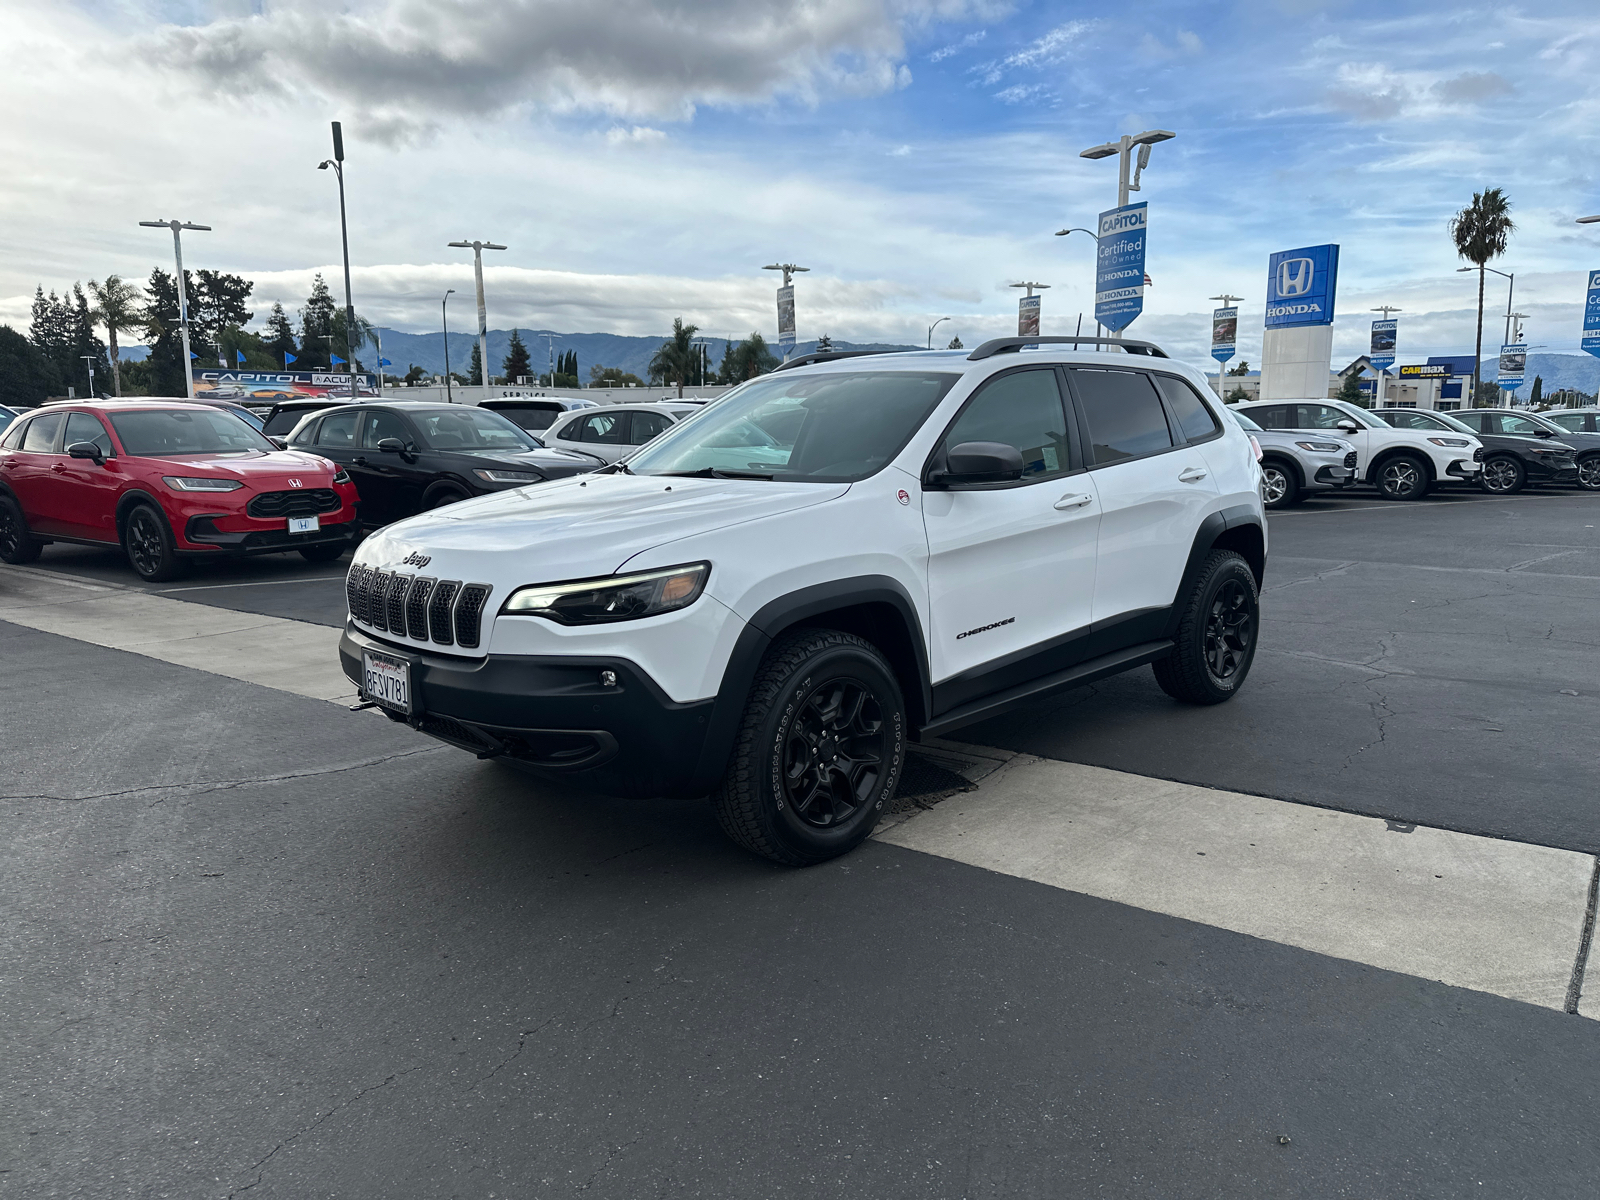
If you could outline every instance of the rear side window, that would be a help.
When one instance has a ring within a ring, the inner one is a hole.
[[[1492,433],[1497,431],[1487,424],[1490,414],[1469,412],[1459,412],[1451,414],[1458,420],[1480,433]]]
[[[1254,407],[1248,410],[1248,415],[1265,430],[1292,428],[1292,405],[1274,405]]]
[[[1318,404],[1301,404],[1296,406],[1299,411],[1297,428],[1316,429],[1337,429],[1341,422],[1349,422],[1353,420],[1347,414],[1330,405]]]
[[[1093,463],[1101,465],[1171,449],[1173,442],[1163,406],[1150,378],[1146,374],[1127,371],[1072,368],[1072,380],[1088,429]]]
[[[1214,415],[1188,383],[1175,377],[1157,374],[1156,380],[1172,411],[1184,436],[1191,442],[1204,440],[1215,435],[1220,428]]]
[[[87,442],[95,445],[104,456],[112,454],[110,438],[98,419],[88,413],[72,413],[68,415],[63,447],[68,448],[75,444]]]
[[[1394,428],[1430,431],[1435,431],[1443,426],[1425,416],[1408,410],[1402,411],[1387,411],[1374,414]]]
[[[627,413],[603,413],[586,417],[579,422],[575,437],[571,432],[567,435],[569,439],[584,442],[608,444],[623,444]]]
[[[376,449],[379,442],[392,438],[408,444],[413,439],[401,418],[390,412],[377,411],[367,414],[367,420],[362,433],[362,444],[364,448]],[[331,418],[323,424],[327,425]]]
[[[1070,466],[1069,445],[1063,407],[1055,369],[1037,369],[1008,373],[988,383],[966,406],[942,441],[942,453],[947,455],[952,448],[966,442],[997,442],[1013,446],[1022,454],[1025,479],[1041,479],[1066,472]]]
[[[55,413],[34,417],[26,427],[21,448],[24,452],[41,453],[49,453],[53,452],[57,435],[61,428],[65,414]]]
[[[651,440],[662,433],[670,426],[671,422],[665,415],[659,413],[635,412],[632,417],[632,422],[629,443],[638,445]]]
[[[355,411],[335,413],[323,418],[317,436],[317,445],[331,449],[348,449],[354,447],[357,418],[360,414]]]

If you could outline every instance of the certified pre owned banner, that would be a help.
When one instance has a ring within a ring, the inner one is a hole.
[[[1591,271],[1589,276],[1581,348],[1592,355],[1600,356],[1600,271]]]
[[[1018,324],[1018,336],[1037,336],[1040,331],[1041,296],[1026,296],[1019,299]]]
[[[777,304],[779,345],[786,352],[793,348],[796,342],[796,331],[794,287],[790,285],[777,289]]]
[[[1374,369],[1385,370],[1394,363],[1397,343],[1397,321],[1393,319],[1372,321],[1369,360]]]
[[[1524,344],[1506,344],[1501,347],[1498,365],[1497,380],[1499,388],[1515,390],[1524,383],[1528,345]]]
[[[1142,312],[1145,270],[1145,254],[1147,223],[1147,203],[1141,202],[1100,213],[1095,312],[1096,320],[1114,332],[1122,331]]]
[[[1238,309],[1235,307],[1217,308],[1213,311],[1211,356],[1219,362],[1225,363],[1235,356],[1236,350]]]

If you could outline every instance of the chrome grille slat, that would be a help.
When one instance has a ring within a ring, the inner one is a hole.
[[[450,645],[454,642],[451,617],[453,605],[461,585],[459,581],[441,581],[434,586],[429,605],[429,633],[433,642],[443,645]]]
[[[428,578],[416,578],[408,589],[405,607],[407,636],[415,640],[428,641],[428,603],[435,580]]]

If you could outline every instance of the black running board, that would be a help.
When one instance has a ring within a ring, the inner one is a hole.
[[[1065,688],[1084,685],[1168,656],[1175,646],[1171,639],[1143,643],[1081,663],[1071,668],[1042,677],[958,707],[940,715],[918,731],[921,739],[941,737],[955,729],[999,714],[1017,705]]]

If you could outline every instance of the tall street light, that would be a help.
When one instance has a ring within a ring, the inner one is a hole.
[[[1508,279],[1509,283],[1507,306],[1507,314],[1505,320],[1504,337],[1503,342],[1508,344],[1511,340],[1511,312],[1514,294],[1514,273],[1508,273],[1486,266],[1482,269]],[[1479,270],[1475,265],[1456,269],[1458,273],[1465,273]]]
[[[94,356],[90,355],[78,356],[86,363],[89,382],[89,399],[95,399],[94,380]]]
[[[474,240],[450,242],[449,246],[453,248],[469,248],[474,249],[479,348],[480,352],[480,381],[484,390],[484,399],[488,396],[488,363],[486,332],[486,308],[481,254],[483,250],[506,250],[506,246],[489,242]]]
[[[1576,219],[1576,223],[1581,224],[1587,224],[1600,223],[1600,214],[1582,217]]]
[[[793,349],[795,337],[795,311],[793,301],[792,274],[809,272],[809,268],[790,263],[776,263],[764,266],[763,269],[781,271],[783,280],[778,299],[779,319],[779,342],[786,361]],[[789,305],[787,315],[790,322],[790,329],[784,330],[784,323],[785,314],[783,300],[786,289],[788,293]],[[787,332],[789,340],[786,345],[784,338]]]
[[[1244,298],[1226,294],[1209,297],[1210,300],[1221,302],[1224,307],[1229,307],[1238,303]],[[1217,393],[1219,399],[1226,403],[1223,392],[1223,386],[1224,370],[1226,365],[1225,361],[1218,359],[1218,378]],[[1234,334],[1237,341],[1237,323]]]
[[[180,323],[183,364],[187,398],[193,400],[195,395],[190,365],[192,358],[190,349],[189,320],[180,235],[180,230],[210,231],[212,227],[173,220],[169,221],[140,221],[142,227],[162,227],[171,229],[174,241],[177,292],[180,310]]]
[[[1009,288],[1026,288],[1026,298],[1033,298],[1035,289],[1048,290],[1051,285],[1033,281],[1025,281],[1009,284]],[[1018,330],[1019,336],[1024,336],[1021,329],[1020,306],[1019,307],[1019,326]]]
[[[453,403],[453,392],[449,362],[447,304],[449,295],[454,293],[455,289],[448,289],[441,300],[444,343],[445,376],[447,389],[447,403]]]
[[[334,158],[319,163],[319,171],[331,167],[335,170],[338,181],[346,304],[345,321],[346,365],[349,376],[350,393],[352,400],[358,399],[355,357],[353,347],[355,319],[353,308],[344,183],[342,168],[344,157],[341,122],[331,122]]]
[[[1176,137],[1175,132],[1162,130],[1148,130],[1135,135],[1122,135],[1118,141],[1106,143],[1080,151],[1080,157],[1095,160],[1116,155],[1120,155],[1118,207],[1125,207],[1129,202],[1129,192],[1140,190],[1140,176],[1149,163],[1151,145]],[[1140,146],[1136,168],[1130,182],[1130,156],[1134,146]]]
[[[1382,407],[1385,398],[1386,386],[1386,369],[1379,368],[1375,407]],[[1382,319],[1386,321],[1390,318],[1390,314],[1402,311],[1398,307],[1383,305],[1369,310],[1382,313]]]
[[[931,350],[931,342],[933,330],[941,323],[953,319],[947,316],[937,319],[933,324],[928,327],[927,347]]]
[[[1060,230],[1054,236],[1065,237],[1074,232],[1082,232],[1093,238],[1098,247],[1099,237],[1094,232],[1082,227],[1072,227]],[[1096,338],[1102,336],[1102,326],[1097,318],[1096,327]],[[1093,285],[1095,281],[1091,280],[1091,294],[1093,294]],[[1101,349],[1098,345],[1095,349]]]

